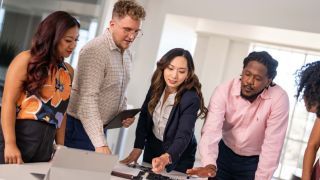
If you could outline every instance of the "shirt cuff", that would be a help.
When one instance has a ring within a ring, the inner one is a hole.
[[[262,174],[257,171],[256,170],[255,179],[256,180],[271,180],[272,176],[274,175],[270,174]]]
[[[217,161],[206,161],[202,160],[202,166],[204,167],[210,164],[211,164],[217,167],[216,162]]]
[[[94,137],[91,141],[94,147],[98,147],[107,146],[106,138],[104,134],[102,135],[100,135],[95,138]]]

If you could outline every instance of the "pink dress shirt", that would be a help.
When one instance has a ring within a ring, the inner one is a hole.
[[[241,86],[241,81],[237,78],[217,87],[214,92],[210,100],[208,116],[202,129],[202,134],[199,147],[202,162],[204,166],[211,164],[216,165],[216,161],[218,156],[218,144],[222,137],[226,145],[233,150],[236,154],[246,156],[259,155],[259,161],[255,177],[256,180],[266,180],[271,179],[278,165],[288,123],[289,101],[287,93],[278,85],[266,89],[259,95],[255,101],[251,103],[240,96]]]

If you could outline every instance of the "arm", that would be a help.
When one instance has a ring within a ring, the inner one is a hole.
[[[107,146],[107,145],[103,129],[103,125],[101,115],[99,111],[98,102],[100,90],[100,87],[103,82],[104,78],[105,66],[105,61],[104,56],[102,57],[100,53],[96,52],[97,50],[93,48],[86,48],[81,50],[79,58],[77,75],[75,81],[77,82],[79,94],[78,115],[82,123],[84,128],[90,139],[95,148],[99,147],[103,147]]]
[[[212,97],[211,97],[208,109],[208,114],[203,127],[199,147],[203,167],[197,167],[187,170],[188,175],[196,175],[200,177],[215,177],[217,169],[216,166],[216,161],[218,156],[219,150],[218,144],[222,137],[222,129],[223,123],[225,119],[224,117],[226,112],[226,94],[226,90],[218,86],[213,93]]]
[[[216,161],[218,156],[219,150],[218,144],[222,137],[222,129],[223,123],[225,119],[226,107],[226,94],[225,90],[219,87],[213,92],[213,93],[212,97],[211,97],[208,109],[208,114],[201,132],[201,138],[199,146],[200,151],[201,159],[203,166],[212,165],[216,166]]]
[[[271,112],[269,117],[266,121],[265,137],[262,145],[261,152],[259,157],[259,161],[255,177],[256,180],[264,180],[271,179],[275,170],[277,168],[285,136],[288,123],[289,104],[289,100],[287,94],[283,93],[278,99],[275,99],[271,107]]]
[[[55,141],[57,145],[64,145],[65,137],[66,121],[66,117],[67,119],[66,113],[65,113],[60,127],[57,130],[55,137]]]
[[[64,145],[65,137],[66,121],[66,113],[65,113],[60,127],[58,128],[56,133],[55,140],[56,144],[63,145]],[[74,73],[74,71],[71,65],[67,63],[64,64],[66,65],[68,72],[69,70],[71,80],[71,84],[72,84]]]
[[[4,155],[5,163],[19,163],[17,164],[23,163],[20,151],[17,146],[16,141],[15,127],[16,117],[16,104],[23,90],[23,82],[26,78],[27,68],[30,57],[30,53],[27,51],[19,54],[11,63],[8,69],[6,77],[2,102],[1,121],[4,138],[5,144]]]
[[[304,154],[303,167],[302,176],[302,180],[310,180],[311,178],[312,171],[314,162],[316,157],[316,154],[320,146],[320,118],[318,117],[315,121],[313,128],[308,141],[307,147]]]
[[[169,147],[166,151],[170,156],[171,158],[172,163],[176,163],[180,158],[183,153],[188,146],[192,137],[193,137],[194,133],[194,129],[195,123],[197,119],[197,114],[200,107],[200,102],[199,97],[195,95],[191,97],[186,94],[181,98],[180,107],[180,116],[178,120],[179,121],[179,125],[177,128],[174,139]],[[196,92],[191,92],[194,93]]]
[[[175,137],[170,137],[172,140],[169,145],[169,147],[165,148],[166,152],[161,155],[152,159],[152,170],[156,173],[160,173],[168,165],[172,163],[174,164],[179,161],[181,156],[189,145],[190,142],[194,134],[194,129],[195,123],[197,119],[197,114],[200,107],[200,102],[199,98],[196,94],[196,92],[188,91],[184,94],[183,94],[180,102],[177,108],[178,119],[172,119],[168,120],[168,123],[172,122],[173,126],[166,130],[168,132],[166,136],[173,136]],[[168,166],[166,171],[171,171],[173,167]],[[169,131],[174,131],[174,134],[169,134]],[[165,143],[164,146],[168,146]],[[177,124],[178,126],[174,125]],[[172,117],[175,118],[175,116]]]

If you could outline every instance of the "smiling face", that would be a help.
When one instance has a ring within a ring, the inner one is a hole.
[[[168,66],[164,69],[164,81],[165,79],[167,89],[171,92],[176,92],[179,86],[184,82],[188,75],[188,69],[187,60],[185,57],[181,56],[178,56],[173,59],[172,60]]]
[[[69,57],[75,48],[76,47],[79,35],[79,28],[76,26],[74,26],[66,31],[62,38],[59,42],[57,47],[59,56],[62,57],[66,58]]]
[[[257,94],[260,92],[270,84],[272,80],[268,78],[266,66],[256,61],[252,61],[247,64],[247,66],[243,69],[242,73],[241,82],[241,93],[246,96],[252,96]]]
[[[141,31],[140,28],[141,21],[139,20],[132,19],[130,16],[126,15],[125,17],[121,18],[113,18],[110,22],[110,29],[112,36],[113,39],[117,47],[121,49],[122,50],[129,48],[130,44],[134,41],[136,37],[140,32]]]

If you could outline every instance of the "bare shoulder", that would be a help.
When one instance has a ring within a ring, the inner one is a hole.
[[[31,54],[30,51],[24,51],[20,53],[19,53],[12,61],[9,66],[9,71],[11,70],[17,73],[25,74],[27,70],[27,67],[29,63],[31,58]]]
[[[69,63],[65,62],[63,63],[66,65],[67,69],[70,73],[71,75],[72,80],[73,79],[74,73],[74,69],[73,68]]]
[[[21,82],[25,80],[27,76],[27,68],[31,58],[31,54],[30,51],[24,51],[20,53],[12,60],[12,61],[9,66],[8,69],[6,77],[6,81],[9,82]]]
[[[29,63],[31,58],[31,54],[29,50],[28,51],[24,51],[18,54],[12,61],[10,65],[11,66],[15,66],[22,67],[20,66],[26,67],[27,67],[27,66]]]

